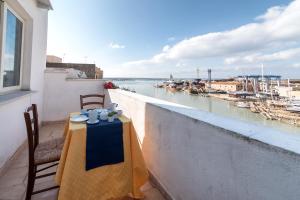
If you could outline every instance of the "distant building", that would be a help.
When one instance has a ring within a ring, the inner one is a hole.
[[[241,82],[234,81],[230,81],[222,82],[224,81],[220,82],[222,81],[218,82],[211,82],[210,84],[210,88],[214,90],[218,90],[232,92],[239,91],[243,90],[243,86]],[[209,85],[206,86],[209,87]]]
[[[95,79],[102,79],[103,77],[103,70],[99,69],[101,68],[96,67],[95,72]]]
[[[62,58],[52,55],[47,55],[47,60],[46,58],[47,63],[62,63]]]
[[[70,68],[84,72],[87,78],[90,79],[102,79],[103,77],[103,71],[94,64],[73,63],[63,63],[47,62],[46,65],[47,68],[57,68],[68,69]]]
[[[289,98],[295,99],[299,99],[300,101],[300,88],[296,87],[289,87],[279,86],[281,87],[276,87],[277,91],[279,95],[279,96]]]

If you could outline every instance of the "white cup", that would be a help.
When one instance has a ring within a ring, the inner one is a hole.
[[[105,110],[101,112],[100,115],[100,119],[103,120],[107,120],[108,116],[108,112],[109,111]]]
[[[112,102],[109,106],[109,110],[114,111],[115,111],[118,105],[119,104],[113,103]]]
[[[90,110],[88,116],[89,114],[89,119],[92,123],[93,122],[97,121],[98,113],[96,110]]]

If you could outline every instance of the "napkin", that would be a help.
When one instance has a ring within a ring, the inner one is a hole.
[[[102,121],[96,124],[87,124],[87,130],[86,153],[86,170],[89,170],[106,165],[114,164],[124,162],[123,136],[123,123],[118,119],[116,119],[112,122]]]

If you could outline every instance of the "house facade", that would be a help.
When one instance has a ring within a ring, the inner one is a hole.
[[[18,147],[25,143],[27,137],[24,120],[22,113],[25,111],[26,107],[33,103],[41,106],[43,102],[44,74],[44,70],[46,66],[47,32],[48,20],[48,12],[52,7],[49,0],[5,0],[0,2],[1,7],[0,38],[0,56],[1,60],[0,71],[0,120],[1,124],[0,131],[0,169],[16,151]],[[42,107],[39,107],[39,116],[42,117]]]
[[[102,79],[103,77],[103,71],[94,64],[78,63],[70,63],[52,62],[47,62],[46,65],[47,68],[67,69],[73,69],[81,71],[85,73],[88,79]]]
[[[211,88],[215,90],[218,90],[232,92],[239,91],[243,89],[242,83],[238,82],[229,81],[225,82],[221,81],[223,82],[211,82]]]

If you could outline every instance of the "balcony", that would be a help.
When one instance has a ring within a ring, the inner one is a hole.
[[[21,200],[25,199],[26,186],[27,182],[28,160],[28,154],[27,145],[23,145],[16,153],[9,162],[9,166],[1,172],[0,181],[0,199],[8,199]],[[52,139],[61,137],[64,129],[64,123],[58,122],[60,123],[53,123],[45,125],[41,128],[40,141],[46,141]],[[165,198],[161,194],[158,189],[152,186],[153,183],[148,182],[145,186],[143,186],[142,190],[145,195],[145,200],[164,200]],[[56,200],[57,198],[58,191],[57,189],[34,195],[32,196],[32,200],[46,200]],[[55,185],[54,176],[43,179],[37,179],[35,186],[37,190]],[[125,198],[122,200],[130,200]]]
[[[245,199],[278,200],[282,199],[297,200],[300,195],[300,137],[296,135],[290,135],[218,116],[188,107],[120,90],[103,90],[103,80],[78,80],[66,79],[66,75],[63,71],[47,70],[45,74],[45,90],[44,94],[42,139],[56,137],[62,134],[63,122],[70,112],[79,111],[79,94],[97,93],[105,93],[107,97],[106,103],[114,102],[119,104],[125,115],[131,118],[135,130],[137,134],[147,167],[151,175],[151,184],[146,185],[144,189],[147,199],[177,199],[192,200],[196,199],[215,200],[222,199],[235,200]],[[26,178],[26,148],[22,146],[9,162],[7,169],[0,179],[0,199],[22,199],[25,190]],[[37,199],[56,199],[57,192],[50,192],[33,197]],[[42,182],[38,185],[48,184],[48,182]]]

